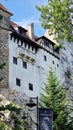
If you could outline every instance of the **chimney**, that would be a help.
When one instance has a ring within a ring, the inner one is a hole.
[[[32,39],[34,39],[34,25],[35,24],[32,23],[28,24],[28,29],[29,37]]]

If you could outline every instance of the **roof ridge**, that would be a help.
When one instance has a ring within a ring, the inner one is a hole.
[[[7,13],[11,14],[9,15],[14,15],[7,9],[0,3],[0,9],[1,9]]]

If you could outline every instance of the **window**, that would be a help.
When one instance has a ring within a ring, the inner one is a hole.
[[[44,45],[47,47],[49,47],[49,42],[46,40],[44,40]]]
[[[44,56],[44,61],[47,61],[47,59],[45,55]]]
[[[23,61],[23,68],[27,69],[27,63]]]
[[[16,64],[17,64],[17,58],[15,57],[13,57],[13,63]]]
[[[59,67],[59,64],[57,64],[57,67]]]
[[[33,84],[29,83],[29,90],[32,90],[33,92]]]
[[[51,62],[54,64],[54,61]]]
[[[20,79],[16,78],[16,84],[17,86],[21,86]]]

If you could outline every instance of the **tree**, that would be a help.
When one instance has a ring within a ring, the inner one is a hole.
[[[73,37],[71,36],[73,36],[72,32],[73,28],[72,21],[73,14],[72,16],[73,12],[73,9],[70,7],[73,5],[73,1],[71,0],[49,0],[48,4],[46,5],[40,6],[42,7],[36,6],[38,10],[39,10],[41,14],[40,13],[40,18],[41,24],[45,29],[49,29],[49,33],[50,35],[54,35],[56,40],[58,41],[59,39],[63,40],[65,39],[69,42],[73,42]]]
[[[13,130],[11,129],[16,130],[21,130],[25,129],[28,130],[29,123],[28,125],[28,123],[25,119],[25,111],[20,105],[16,104],[12,101],[11,102],[7,100],[4,96],[0,95],[0,130]],[[8,104],[5,104],[6,103]]]
[[[41,102],[40,106],[46,108],[51,108],[53,111],[53,118],[54,126],[53,130],[73,130],[73,121],[70,115],[72,111],[72,110],[69,106],[69,102],[66,97],[66,91],[62,86],[61,88],[60,82],[57,77],[55,73],[52,69],[50,69],[49,74],[47,78],[47,82],[45,84],[46,87],[43,89],[43,93],[41,93],[41,95],[40,102]]]

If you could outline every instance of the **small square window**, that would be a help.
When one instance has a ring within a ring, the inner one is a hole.
[[[13,57],[13,63],[16,64],[17,64],[17,58],[15,57]]]
[[[47,61],[47,59],[45,55],[44,56],[44,61]]]
[[[20,79],[16,78],[16,84],[17,86],[21,86],[21,84]]]
[[[29,83],[29,90],[32,90],[33,92],[33,84]]]
[[[23,68],[27,69],[27,63],[23,61]]]

